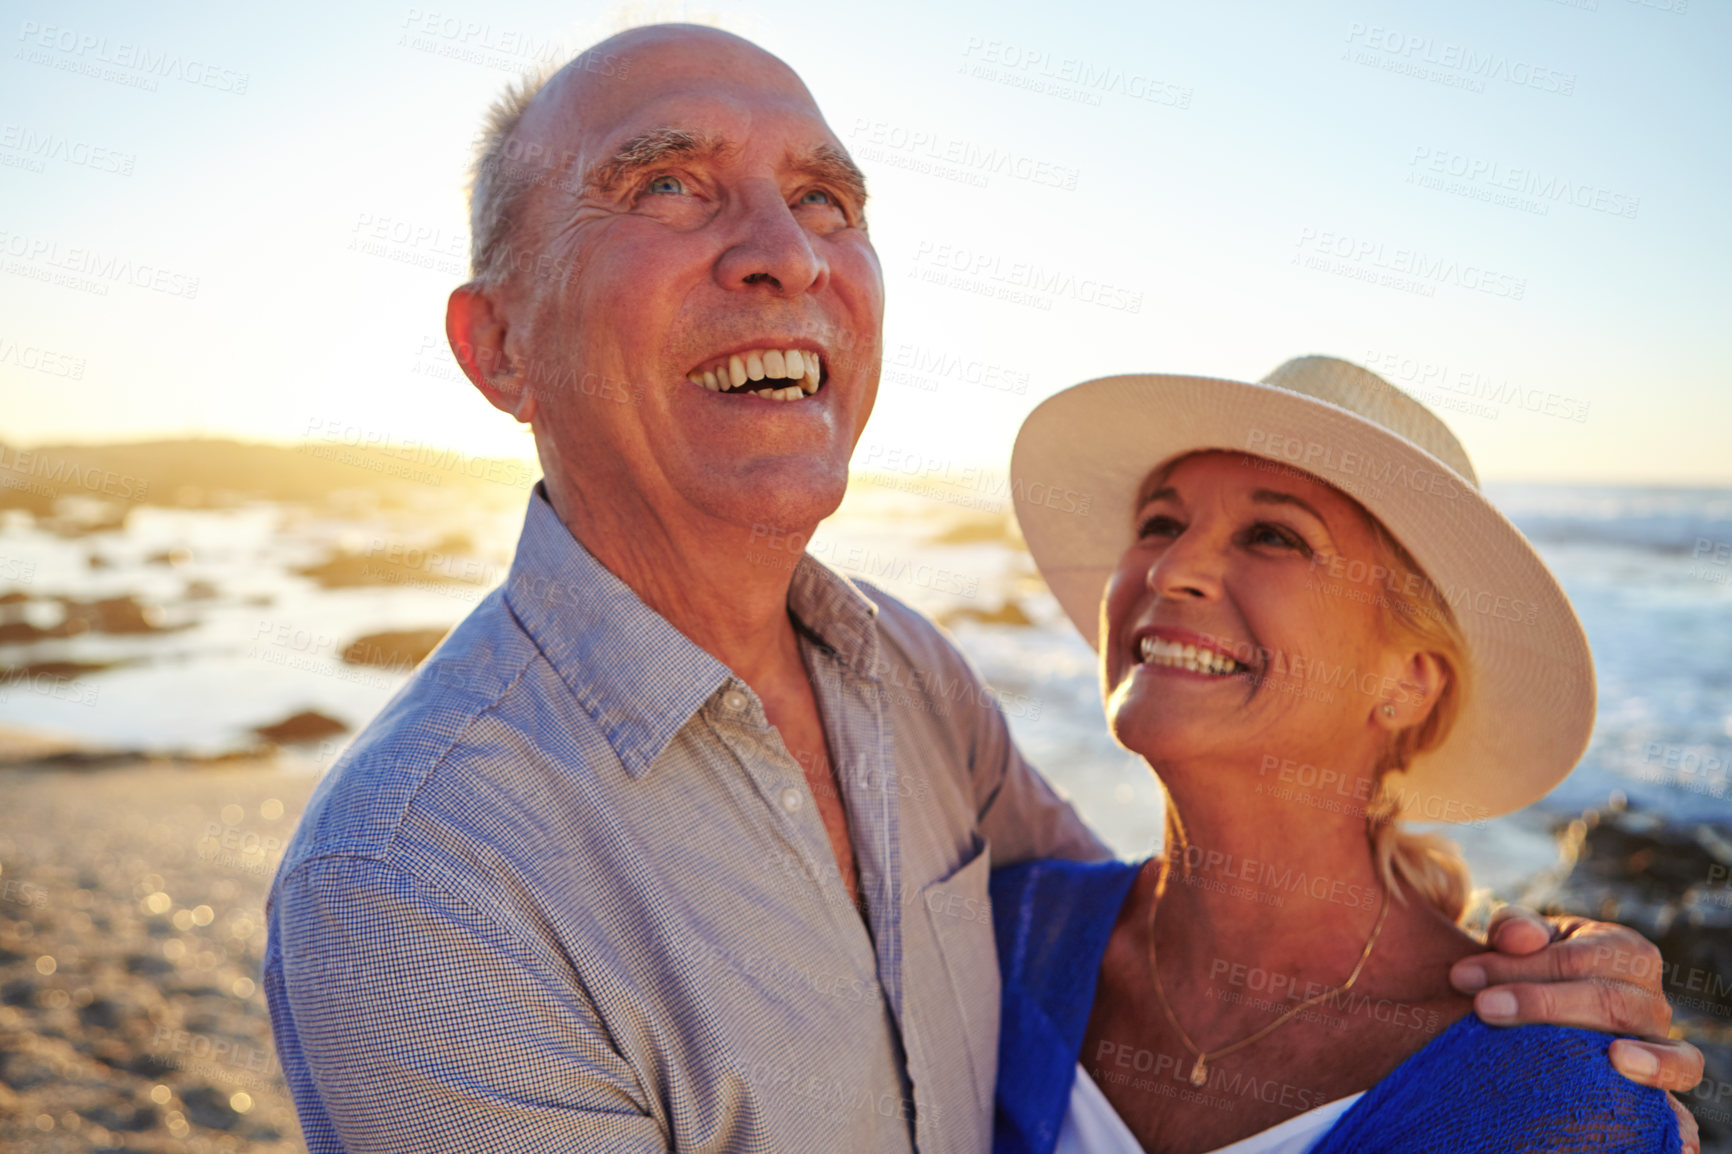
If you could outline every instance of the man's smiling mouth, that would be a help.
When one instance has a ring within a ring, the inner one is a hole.
[[[797,401],[818,392],[823,380],[823,367],[820,354],[811,350],[765,348],[748,350],[718,358],[687,373],[688,381],[714,392],[733,395],[749,394],[773,401]]]

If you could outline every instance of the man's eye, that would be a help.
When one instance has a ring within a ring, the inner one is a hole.
[[[802,194],[798,200],[797,204],[808,204],[830,206],[836,206],[836,200],[827,191],[820,189],[811,189]]]
[[[1175,536],[1184,528],[1176,519],[1168,515],[1156,514],[1145,518],[1138,526],[1138,539]]]
[[[680,178],[670,175],[661,175],[651,179],[644,188],[647,193],[680,195],[688,192]]]

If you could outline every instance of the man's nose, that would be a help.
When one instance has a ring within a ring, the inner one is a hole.
[[[773,182],[754,182],[742,195],[735,240],[717,261],[716,274],[725,288],[743,288],[765,284],[780,295],[793,296],[821,287],[829,268],[811,245],[811,235],[799,222]]]
[[[1225,547],[1192,527],[1181,533],[1151,561],[1146,577],[1148,588],[1157,595],[1177,600],[1190,599],[1214,599],[1222,594],[1225,563]]]

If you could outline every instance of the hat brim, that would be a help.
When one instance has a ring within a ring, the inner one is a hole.
[[[1417,757],[1393,785],[1404,800],[1402,815],[1410,820],[1469,822],[1519,809],[1543,797],[1572,771],[1591,738],[1597,693],[1586,634],[1562,589],[1529,542],[1469,481],[1417,445],[1344,408],[1275,386],[1187,376],[1128,375],[1089,380],[1039,404],[1020,429],[1012,455],[1011,486],[1016,515],[1034,561],[1066,614],[1098,652],[1099,605],[1107,579],[1132,540],[1137,490],[1154,467],[1186,452],[1216,448],[1313,474],[1358,500],[1406,548],[1448,602],[1468,644],[1471,673],[1467,697],[1444,744]]]

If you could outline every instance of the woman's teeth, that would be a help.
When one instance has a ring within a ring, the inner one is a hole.
[[[1143,663],[1183,668],[1189,671],[1214,675],[1229,675],[1245,670],[1245,666],[1231,657],[1216,651],[1148,636],[1142,639],[1140,649]]]
[[[818,391],[822,375],[822,366],[818,353],[797,349],[767,349],[736,354],[688,374],[688,381],[715,392],[736,393],[750,392],[762,398],[779,401],[799,400]],[[760,381],[786,381],[790,384],[749,389],[748,384]]]

